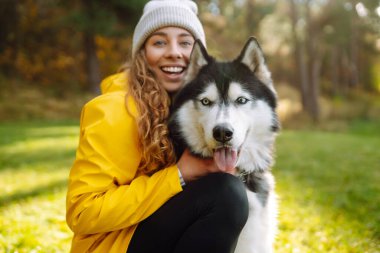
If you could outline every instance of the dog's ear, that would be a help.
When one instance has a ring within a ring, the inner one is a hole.
[[[207,64],[209,63],[210,57],[207,52],[206,49],[202,43],[199,39],[197,39],[194,45],[191,53],[190,60],[185,78],[184,77],[185,83],[189,82],[195,78],[201,68]]]
[[[264,55],[262,50],[258,42],[255,37],[250,37],[246,43],[239,56],[237,60],[248,66],[251,71],[255,74],[257,78],[265,84],[275,93],[271,77],[271,74],[266,65]]]

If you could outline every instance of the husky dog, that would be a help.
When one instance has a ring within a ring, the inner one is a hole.
[[[276,112],[276,93],[273,86],[270,73],[265,63],[263,53],[256,39],[251,37],[235,60],[228,62],[217,61],[209,55],[200,41],[196,41],[191,56],[183,88],[177,93],[173,101],[173,107],[169,123],[169,128],[175,149],[178,156],[187,148],[194,154],[203,157],[213,157],[213,153],[220,148],[227,148],[236,152],[236,160],[237,176],[243,180],[246,186],[249,203],[249,216],[247,222],[240,235],[235,253],[271,253],[277,225],[276,220],[277,207],[274,189],[274,180],[270,171],[273,161],[273,148],[276,135],[279,129],[279,124]]]

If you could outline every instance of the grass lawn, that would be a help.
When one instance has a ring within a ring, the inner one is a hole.
[[[277,252],[299,252],[306,253],[310,252],[359,253],[380,253],[380,134],[369,134],[367,124],[362,130],[355,127],[351,133],[333,133],[300,131],[294,132],[286,131],[281,134],[277,143],[277,161],[274,170],[277,182],[277,190],[280,200],[279,227],[280,231],[276,245]]]
[[[278,239],[276,243],[276,252],[282,253],[295,252],[373,253],[380,252],[380,140],[378,132],[380,126],[368,123],[354,124],[346,133],[338,133],[314,131],[283,131],[278,138],[277,147],[277,160],[274,170],[277,182],[277,190],[280,201]],[[0,252],[68,252],[72,235],[65,222],[65,198],[68,173],[74,158],[78,137],[78,126],[76,122],[33,122],[31,123],[1,123],[0,131]]]

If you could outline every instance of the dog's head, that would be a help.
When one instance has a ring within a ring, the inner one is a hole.
[[[238,158],[237,165],[240,169],[248,172],[258,170],[264,170],[270,167],[272,160],[272,149],[276,133],[279,128],[279,124],[276,113],[276,96],[269,70],[266,65],[263,53],[256,39],[252,37],[247,42],[240,54],[235,60],[227,62],[219,62],[209,55],[200,41],[196,41],[192,53],[183,88],[178,92],[173,101],[173,108],[169,126],[173,141],[178,153],[182,152],[185,147],[189,148],[192,153],[205,157],[212,157],[215,150],[222,148],[230,148],[238,151]]]

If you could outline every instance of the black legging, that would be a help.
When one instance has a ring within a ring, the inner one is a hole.
[[[140,223],[137,228],[126,253],[232,253],[235,249],[238,237],[248,217],[248,201],[244,185],[239,179],[229,174],[221,173],[214,173],[192,182],[188,183],[181,192],[168,201],[152,215]]]

